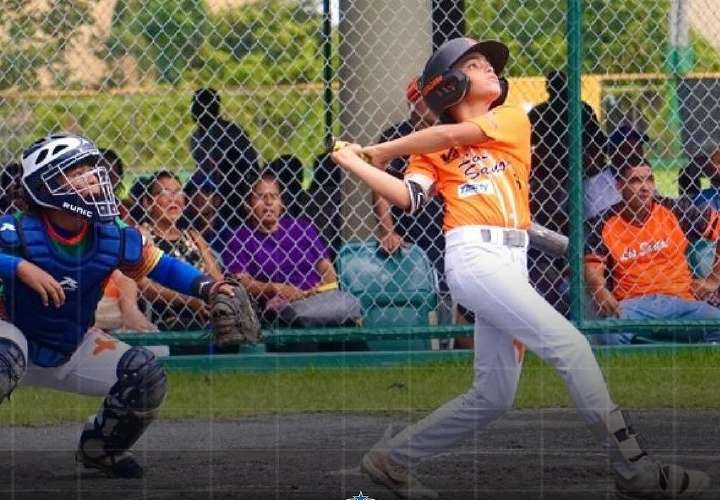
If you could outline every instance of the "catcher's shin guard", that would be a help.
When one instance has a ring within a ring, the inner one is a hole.
[[[126,452],[139,438],[153,420],[166,395],[166,378],[164,370],[153,353],[141,347],[133,347],[122,356],[117,367],[118,380],[110,390],[93,422],[83,430],[76,459],[89,467],[98,468],[111,475],[121,477],[141,477],[142,471]]]
[[[4,399],[9,398],[14,389],[16,388],[26,369],[26,360],[20,347],[10,339],[0,338],[0,404]]]

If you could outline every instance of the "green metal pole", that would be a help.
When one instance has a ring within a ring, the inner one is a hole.
[[[582,326],[584,313],[583,244],[582,186],[581,79],[582,55],[582,20],[583,4],[582,0],[567,0],[568,13],[567,18],[567,38],[568,54],[567,69],[568,103],[569,149],[569,216],[570,224],[569,247],[569,261],[571,272],[570,292],[571,296],[570,312],[571,318],[578,327]]]
[[[324,111],[324,140],[326,148],[330,148],[333,141],[333,100],[332,81],[333,77],[332,58],[332,38],[331,9],[330,0],[323,0],[323,21],[322,40],[323,62],[323,77],[324,89],[323,93]]]
[[[668,98],[668,123],[671,134],[671,140],[669,146],[675,168],[682,168],[686,163],[685,152],[682,139],[682,130],[683,124],[680,111],[680,99],[678,90],[685,75],[693,68],[693,52],[689,37],[688,0],[671,0],[668,30],[668,40],[665,65],[669,77],[666,83],[666,90]]]

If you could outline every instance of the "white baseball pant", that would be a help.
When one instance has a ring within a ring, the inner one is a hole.
[[[393,460],[411,468],[422,459],[448,450],[466,436],[483,428],[512,407],[522,366],[522,344],[554,367],[563,378],[580,415],[591,426],[605,422],[607,415],[615,406],[610,397],[604,379],[587,340],[576,328],[541,297],[528,282],[527,267],[527,237],[525,247],[511,247],[503,245],[503,229],[484,226],[466,226],[447,232],[445,266],[448,284],[454,300],[475,313],[474,346],[474,379],[472,387],[468,392],[452,400],[420,421],[401,432],[387,443]],[[490,231],[491,242],[482,241],[480,230]]]
[[[19,382],[19,386],[33,386],[44,387],[62,391],[94,396],[106,396],[117,380],[117,363],[130,346],[96,329],[90,329],[77,349],[66,363],[57,367],[41,367],[28,360],[28,350],[26,338],[15,326],[8,322],[0,320],[0,338],[10,339],[20,347],[27,362],[27,368],[25,374]]]

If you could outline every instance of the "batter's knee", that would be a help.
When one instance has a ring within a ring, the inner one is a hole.
[[[592,350],[590,342],[587,336],[583,334],[578,331],[573,337],[573,341],[575,350],[592,355]]]
[[[17,386],[24,374],[26,369],[26,360],[22,350],[14,341],[6,338],[0,338],[0,403],[9,396]]]
[[[513,406],[514,402],[514,394],[502,394],[497,397],[493,402],[493,408],[501,415],[511,410]]]
[[[140,347],[132,347],[120,359],[117,366],[117,374],[118,380],[110,392],[113,397],[117,398],[122,405],[139,412],[145,412],[155,410],[162,404],[167,392],[167,381],[164,369],[155,355],[147,349]]]
[[[498,418],[513,408],[515,396],[515,391],[499,392],[492,394],[487,391],[474,387],[466,394],[468,404],[493,418]]]
[[[578,367],[585,366],[589,360],[594,358],[590,344],[586,336],[574,329],[565,333],[558,339],[544,347],[542,358],[558,369],[562,371],[572,367]]]

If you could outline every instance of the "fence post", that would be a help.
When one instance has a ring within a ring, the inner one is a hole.
[[[581,326],[584,314],[583,243],[582,172],[581,74],[582,68],[582,15],[583,7],[582,0],[568,0],[567,35],[568,56],[567,67],[569,143],[569,204],[570,234],[569,261],[571,272],[570,292],[571,296],[570,312],[571,318],[577,325]]]
[[[369,0],[340,1],[339,46],[340,62],[339,119],[343,136],[363,144],[369,144],[375,141],[383,130],[407,117],[404,89],[410,77],[422,71],[426,59],[432,50],[430,3],[413,0],[398,0],[386,3]],[[372,199],[369,190],[352,178],[343,183],[343,239],[366,239],[373,236],[376,225],[372,208]]]
[[[330,0],[323,0],[323,22],[322,41],[323,63],[323,81],[324,123],[325,133],[324,144],[329,148],[332,144],[333,136],[334,108],[334,100],[332,86],[333,77],[332,56],[332,22],[331,4]]]

